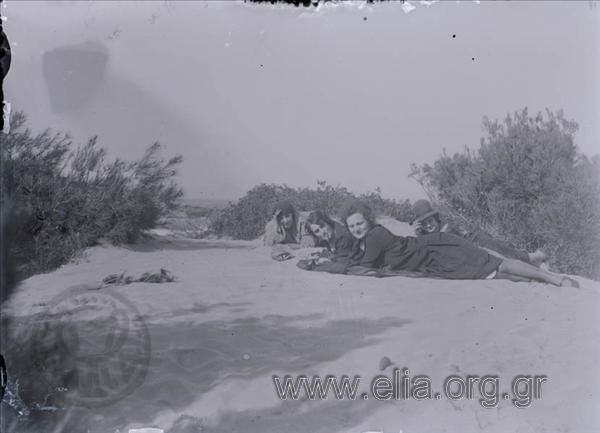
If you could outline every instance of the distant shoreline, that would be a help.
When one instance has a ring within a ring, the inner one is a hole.
[[[184,204],[197,207],[208,208],[213,208],[220,209],[224,208],[231,202],[237,201],[237,199],[225,200],[227,199],[211,199],[188,197],[183,196],[182,200]]]

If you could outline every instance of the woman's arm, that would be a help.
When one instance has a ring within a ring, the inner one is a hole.
[[[345,274],[351,263],[336,262],[326,261],[318,264],[316,260],[300,260],[297,264],[298,267],[305,270],[341,274]]]
[[[263,242],[265,246],[272,246],[281,243],[285,237],[281,235],[276,219],[272,219],[266,224],[264,237],[263,238]]]

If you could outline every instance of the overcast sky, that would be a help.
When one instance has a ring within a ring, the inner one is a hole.
[[[406,14],[399,3],[366,6],[361,3],[317,10],[227,2],[9,2],[4,10],[5,30],[13,47],[13,63],[4,84],[7,99],[28,115],[32,129],[39,131],[47,127],[71,132],[78,143],[95,134],[112,155],[135,159],[156,139],[166,146],[166,155],[183,154],[180,181],[189,197],[236,199],[257,183],[285,183],[292,186],[315,186],[318,178],[362,193],[380,186],[385,196],[396,198],[418,198],[424,195],[414,180],[408,178],[410,163],[434,162],[444,148],[449,152],[477,146],[482,135],[481,117],[502,118],[507,113],[528,106],[531,112],[561,109],[581,126],[575,140],[581,151],[590,154],[600,153],[600,9],[586,2],[440,2],[429,7],[414,1],[416,9]],[[44,73],[42,55],[58,47],[87,42],[109,56],[105,70],[84,58],[62,83]],[[68,94],[67,107],[57,111],[49,96],[64,88],[90,94],[76,105],[77,95]]]

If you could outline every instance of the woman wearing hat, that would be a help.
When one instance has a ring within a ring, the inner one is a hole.
[[[459,236],[467,240],[480,247],[486,248],[498,253],[505,257],[518,260],[538,266],[547,258],[546,254],[541,250],[531,253],[516,248],[507,242],[493,238],[490,234],[480,230],[470,232],[461,227],[448,223],[442,224],[441,218],[439,212],[433,208],[428,200],[418,200],[413,205],[413,212],[415,217],[410,223],[410,225],[416,225],[415,232],[418,236],[434,233],[443,232]]]
[[[342,220],[355,239],[353,257],[360,257],[359,266],[376,269],[387,268],[393,271],[405,271],[421,273],[430,277],[449,279],[487,279],[500,278],[518,281],[535,280],[559,286],[579,287],[578,282],[569,277],[548,272],[521,261],[494,256],[461,237],[441,232],[415,237],[396,236],[387,229],[375,223],[374,215],[370,208],[360,201],[354,201],[346,204],[342,213]]]
[[[313,247],[317,245],[317,239],[306,231],[306,212],[298,213],[289,201],[281,201],[276,205],[273,217],[266,225],[263,239],[264,245],[273,247],[272,258],[279,261],[290,259],[293,257],[290,247]]]

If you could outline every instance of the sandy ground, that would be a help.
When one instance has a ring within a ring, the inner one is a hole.
[[[271,261],[268,251],[257,242],[162,240],[134,248],[99,247],[89,250],[83,259],[51,273],[28,278],[3,314],[28,317],[45,309],[52,298],[71,287],[97,288],[105,276],[116,273],[136,275],[165,268],[177,277],[176,283],[137,283],[107,288],[127,298],[142,315],[151,340],[150,366],[142,383],[126,397],[106,407],[89,409],[80,407],[36,414],[37,428],[32,421],[11,421],[14,431],[126,432],[129,428],[156,427],[168,432],[257,432],[376,432],[395,433],[448,432],[598,432],[600,394],[598,305],[600,284],[579,278],[581,289],[562,288],[536,283],[514,283],[506,281],[449,281],[396,277],[382,279],[306,272],[297,268],[294,261],[282,263]],[[510,400],[501,400],[496,408],[482,409],[477,393],[472,400],[403,400],[379,401],[374,398],[280,401],[275,391],[272,375],[360,375],[360,391],[369,392],[371,380],[381,373],[378,363],[385,355],[395,363],[382,373],[391,377],[393,366],[409,368],[409,376],[426,375],[431,378],[433,392],[441,392],[444,379],[450,375],[498,375],[501,392],[510,392],[513,377],[520,374],[548,376],[541,399],[534,400],[529,408],[516,409]],[[409,229],[399,225],[395,231],[401,233]]]

